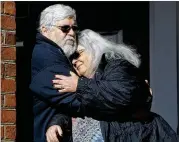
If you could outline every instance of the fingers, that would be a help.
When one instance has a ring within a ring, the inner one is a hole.
[[[152,94],[153,93],[151,87],[150,90],[151,96]]]
[[[145,80],[145,81],[149,86],[148,80]]]
[[[54,84],[53,87],[57,89],[64,89],[65,87],[63,85],[59,84]]]
[[[47,142],[50,142],[49,135],[46,135]]]
[[[65,88],[61,89],[57,91],[61,93],[69,92],[69,90]]]
[[[70,87],[70,86],[65,83],[63,84],[55,84],[52,86],[56,89],[60,89],[61,90],[66,88],[66,89]]]
[[[57,127],[57,128],[58,133],[61,137],[63,134],[61,127]]]
[[[70,71],[70,75],[73,76],[77,76],[74,72]]]
[[[54,85],[56,87],[60,89],[60,88],[64,88],[64,86],[68,86],[69,83],[68,82],[70,81],[66,80],[52,80],[52,82]]]
[[[46,134],[47,140],[47,142],[59,142],[59,141],[55,132],[50,131]]]
[[[63,79],[61,80],[68,78],[67,76],[61,75],[55,75],[55,78],[58,79]]]
[[[150,88],[150,84],[149,86],[148,80],[145,80],[146,83],[149,87],[150,93],[152,96],[152,89]]]
[[[55,79],[51,81],[54,83],[59,84],[62,82],[63,82],[63,80]]]
[[[62,131],[60,126],[55,125],[53,126],[52,126],[47,130],[46,135],[47,142],[59,142],[57,134],[58,132],[61,137],[62,135]]]
[[[58,79],[64,80],[69,78],[69,76],[59,75],[55,75],[55,78]],[[70,71],[70,75],[73,76],[77,76],[74,72]]]
[[[71,92],[71,88],[69,86],[65,86],[64,88],[58,90],[58,92],[63,93],[67,92]]]

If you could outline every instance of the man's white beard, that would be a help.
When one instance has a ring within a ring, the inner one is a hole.
[[[66,45],[63,47],[62,48],[62,49],[67,57],[70,57],[76,50],[76,44],[72,45]]]

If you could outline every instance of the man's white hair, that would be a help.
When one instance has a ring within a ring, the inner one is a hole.
[[[38,29],[41,33],[41,30],[40,30],[42,26],[45,26],[50,29],[53,26],[51,25],[55,25],[57,21],[63,20],[70,17],[74,19],[76,22],[76,13],[74,9],[73,9],[69,6],[68,6],[61,4],[54,4],[56,5],[52,5],[43,10],[40,15],[39,25]]]
[[[140,58],[139,60],[140,55],[135,52],[135,49],[128,46],[124,44],[117,44],[108,40],[92,30],[87,29],[82,31],[81,32],[78,37],[79,45],[82,45],[85,49],[85,50],[88,54],[88,55],[92,57],[92,60],[91,67],[88,71],[89,76],[90,75],[93,75],[97,68],[101,60],[102,55],[105,54],[105,58],[108,60],[113,59],[122,59],[126,60],[135,66],[138,67],[140,66]]]

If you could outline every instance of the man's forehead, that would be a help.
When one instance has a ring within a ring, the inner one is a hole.
[[[66,18],[62,20],[57,21],[57,24],[65,24],[70,25],[68,24],[72,25],[77,24],[75,19],[70,17]]]

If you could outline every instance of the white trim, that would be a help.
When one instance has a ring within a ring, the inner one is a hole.
[[[24,42],[22,41],[20,42],[16,42],[16,47],[23,47],[24,46]]]

